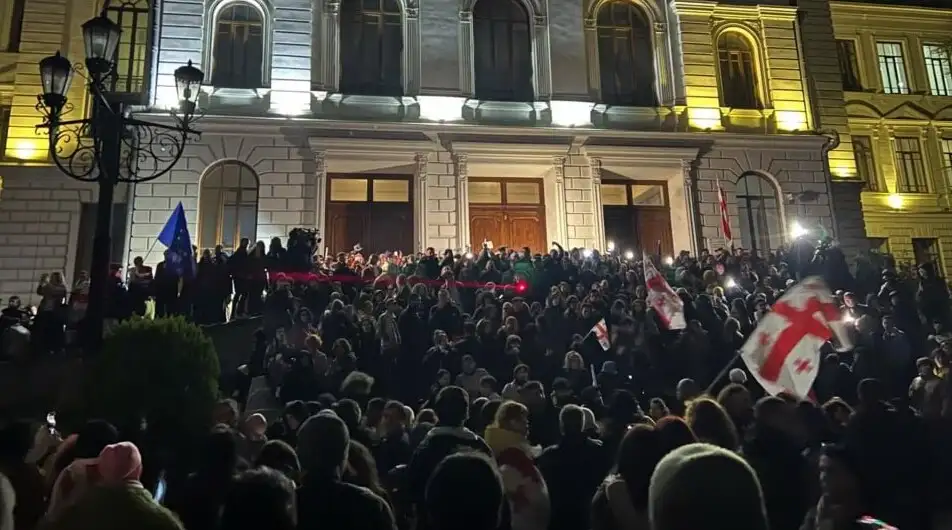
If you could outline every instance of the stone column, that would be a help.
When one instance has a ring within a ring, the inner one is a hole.
[[[414,232],[415,236],[416,250],[421,251],[426,248],[427,234],[427,185],[428,153],[421,152],[415,155],[416,167],[413,196],[414,204],[414,223],[415,227]]]
[[[653,23],[653,40],[655,53],[654,55],[657,95],[657,99],[660,105],[672,105],[675,99],[674,88],[674,76],[672,75],[673,69],[671,65],[671,56],[668,45],[667,24],[660,22]]]
[[[323,39],[321,51],[323,63],[324,82],[324,91],[333,92],[338,91],[340,74],[339,55],[340,42],[339,27],[340,0],[328,0],[322,13]]]
[[[601,195],[601,182],[602,184],[601,172],[602,164],[600,159],[595,158],[591,158],[590,161],[592,176],[592,196],[593,214],[595,225],[595,240],[592,247],[603,253],[606,249],[606,239],[604,221],[604,213]]]
[[[534,38],[533,69],[535,73],[535,96],[536,100],[547,101],[551,96],[551,92],[550,49],[549,29],[546,16],[538,14],[534,18]]]
[[[564,246],[568,245],[567,241],[568,237],[567,216],[568,212],[567,207],[565,189],[564,168],[566,161],[566,157],[558,156],[553,158],[555,188],[555,197],[557,217],[558,221],[557,226],[558,233],[556,235],[558,242]]]
[[[684,181],[684,195],[688,224],[688,231],[690,239],[690,247],[689,249],[693,256],[699,255],[698,232],[697,214],[695,204],[695,193],[694,179],[692,173],[694,161],[682,160],[682,169]]]
[[[419,94],[421,82],[421,43],[419,9],[417,2],[408,2],[404,31],[403,44],[404,48],[403,57],[403,87],[405,96],[415,96]]]
[[[459,16],[459,51],[459,85],[462,97],[473,97],[474,91],[473,37],[472,16],[472,11],[460,11]]]
[[[313,153],[315,165],[315,196],[316,209],[315,226],[324,242],[319,246],[319,254],[324,255],[326,251],[325,243],[327,239],[326,228],[326,207],[328,203],[328,180],[327,175],[326,152],[322,150],[314,150]]]
[[[453,158],[456,176],[457,226],[457,243],[461,251],[470,248],[473,248],[470,239],[470,227],[468,189],[468,177],[467,156],[464,154],[454,154]]]

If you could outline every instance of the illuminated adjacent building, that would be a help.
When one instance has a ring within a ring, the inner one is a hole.
[[[833,116],[846,118],[852,158],[829,159],[834,180],[852,180],[862,187],[862,209],[868,241],[872,248],[893,253],[901,262],[935,261],[947,274],[952,266],[952,130],[952,4],[945,8],[916,6],[916,2],[876,3],[833,2],[830,6],[839,66],[838,71],[846,111],[834,109]],[[827,79],[829,91],[834,89],[836,79]]]
[[[831,139],[818,133],[808,76],[806,39],[801,38],[803,9],[786,1],[720,2],[701,0],[429,0],[420,6],[413,0],[164,0],[142,8],[142,17],[116,12],[126,30],[120,52],[131,68],[122,91],[157,110],[171,103],[173,69],[190,59],[206,73],[201,140],[193,143],[175,169],[159,179],[118,192],[115,262],[141,256],[153,263],[162,259],[155,238],[173,208],[182,201],[198,246],[234,245],[242,238],[267,241],[299,225],[321,229],[327,253],[347,250],[357,243],[373,251],[479,248],[483,241],[542,252],[555,240],[567,247],[606,248],[611,241],[618,252],[662,249],[663,253],[724,246],[717,203],[717,183],[727,192],[735,244],[765,252],[784,243],[792,223],[834,234],[842,224],[831,207],[835,193],[826,162]],[[0,295],[30,293],[38,271],[60,268],[71,277],[89,262],[92,193],[46,165],[42,138],[34,136],[37,59],[63,47],[74,58],[82,55],[78,24],[94,14],[95,5],[65,0],[21,0],[20,53],[0,53],[0,102],[9,111],[0,213],[0,276]],[[55,213],[57,234],[40,227]],[[50,37],[65,26],[67,36]]]

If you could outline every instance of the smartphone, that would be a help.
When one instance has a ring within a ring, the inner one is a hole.
[[[51,433],[55,432],[56,426],[56,412],[49,412],[46,417],[46,424]]]
[[[166,494],[167,488],[167,484],[163,472],[158,479],[155,490],[153,498],[156,503],[161,504],[164,500]]]

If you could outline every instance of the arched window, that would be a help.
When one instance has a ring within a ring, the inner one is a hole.
[[[340,54],[341,68],[340,91],[347,94],[402,96],[403,91],[401,71],[403,42],[401,12],[397,0],[344,0],[341,7],[340,26]]]
[[[199,235],[198,246],[203,249],[221,245],[226,249],[235,249],[242,238],[247,238],[254,242],[256,237],[259,181],[254,171],[244,164],[236,162],[222,162],[208,171],[201,182],[199,201]]]
[[[212,86],[219,87],[256,89],[263,87],[264,31],[263,13],[256,7],[246,2],[236,2],[227,5],[219,11],[215,23],[215,33],[213,37],[213,53]]]
[[[511,101],[532,101],[534,97],[532,82],[533,69],[532,64],[531,39],[528,12],[518,0],[477,0],[473,10],[474,70],[475,98],[482,100]]]
[[[760,175],[749,173],[741,176],[736,185],[736,198],[741,230],[741,238],[744,247],[763,254],[771,250],[779,248],[783,241],[783,234],[778,194],[772,182]]]
[[[753,45],[747,37],[735,31],[726,31],[721,34],[717,41],[717,48],[719,64],[721,99],[724,106],[733,108],[752,109],[762,108],[762,103],[758,95],[758,85],[757,70],[754,63]]]
[[[654,88],[655,77],[652,44],[652,31],[647,19],[639,8],[624,0],[614,0],[604,5],[599,9],[597,17],[597,36],[601,85],[601,97],[603,103],[629,106],[657,106]]]

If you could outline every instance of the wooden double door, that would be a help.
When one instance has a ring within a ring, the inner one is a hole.
[[[660,245],[661,255],[674,255],[672,235],[671,216],[666,183],[650,181],[604,181],[601,186],[605,233],[607,241],[614,243],[616,251],[623,253],[629,251],[639,253],[646,251],[652,254],[657,253]]]
[[[327,189],[325,246],[330,253],[348,252],[357,244],[361,245],[365,257],[372,253],[398,250],[406,253],[413,252],[414,214],[412,179],[408,176],[348,176],[330,176]]]
[[[546,236],[546,222],[543,183],[538,179],[470,179],[469,183],[470,235],[473,248],[479,248],[484,240],[492,241],[495,248],[506,247],[518,249],[529,247],[532,253],[544,253],[548,251]]]

